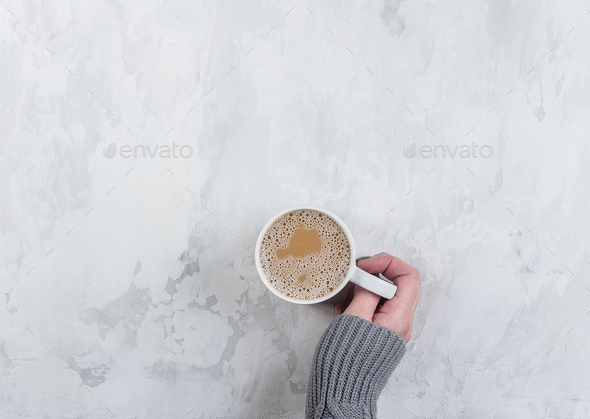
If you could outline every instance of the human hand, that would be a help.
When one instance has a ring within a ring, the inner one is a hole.
[[[414,268],[397,258],[386,253],[381,253],[369,258],[357,259],[357,267],[369,273],[381,273],[398,287],[393,299],[386,300],[380,305],[382,297],[357,285],[350,288],[345,299],[336,306],[341,313],[354,315],[382,326],[396,333],[407,343],[410,339],[414,313],[418,302],[420,289],[420,273]]]

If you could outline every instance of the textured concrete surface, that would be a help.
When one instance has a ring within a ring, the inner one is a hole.
[[[380,417],[590,418],[588,346],[590,342],[588,100],[589,95],[590,7],[586,2],[510,1],[382,2],[216,2],[8,1],[0,6],[0,289],[5,306],[0,314],[0,418],[302,418],[309,367],[316,341],[334,316],[332,304],[295,308],[266,292],[257,275],[252,252],[258,232],[270,216],[287,207],[306,204],[324,206],[344,219],[354,235],[359,257],[384,251],[397,255],[422,271],[422,292],[407,353],[379,400]]]

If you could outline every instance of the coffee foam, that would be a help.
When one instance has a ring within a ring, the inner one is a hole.
[[[263,237],[260,249],[260,261],[266,277],[273,287],[280,293],[292,298],[300,300],[310,300],[322,297],[337,288],[345,279],[350,267],[351,257],[350,243],[343,229],[335,220],[323,213],[313,210],[304,209],[292,211],[281,216],[268,228]],[[291,238],[301,222],[305,230],[316,229],[322,243],[320,252],[309,254],[302,258],[296,258],[289,256],[283,259],[277,259],[277,249],[288,249]],[[305,275],[304,281],[298,280]]]

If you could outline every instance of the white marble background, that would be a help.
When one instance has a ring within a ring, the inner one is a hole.
[[[590,373],[589,190],[590,4],[586,2],[446,1],[210,2],[25,1],[7,0],[0,3],[0,289],[5,307],[0,313],[0,418],[302,418],[311,357],[318,338],[334,316],[332,305],[294,308],[266,292],[257,276],[251,251],[260,228],[271,215],[287,207],[304,204],[322,205],[343,217],[354,233],[359,256],[387,251],[418,267],[422,274],[421,296],[407,353],[379,399],[379,418],[590,418]],[[129,156],[120,147],[142,145],[162,150],[174,143],[191,157]],[[426,150],[440,144],[436,158]]]

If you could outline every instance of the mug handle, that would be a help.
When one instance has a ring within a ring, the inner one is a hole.
[[[387,282],[379,277],[372,274],[368,273],[357,267],[355,267],[352,275],[350,281],[366,289],[387,299],[391,299],[395,294],[397,288],[394,284]]]

